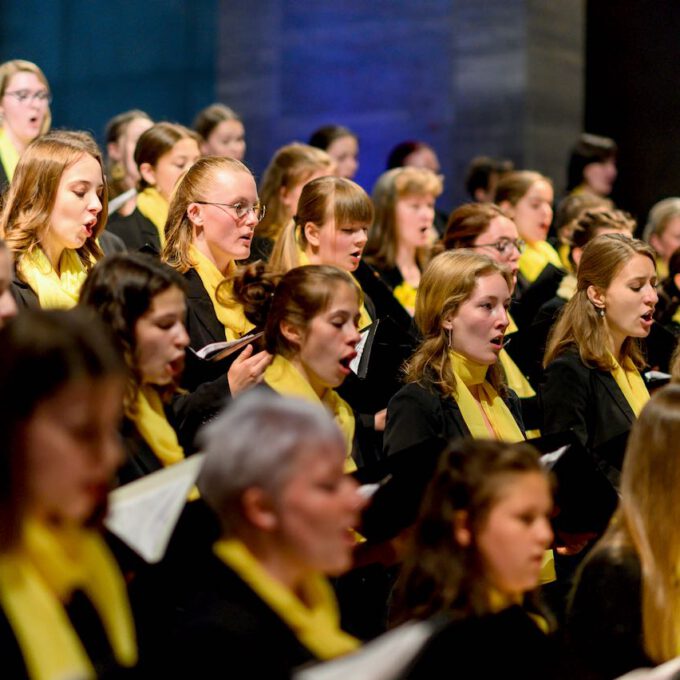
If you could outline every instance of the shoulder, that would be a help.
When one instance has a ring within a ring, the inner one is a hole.
[[[31,287],[26,283],[20,280],[15,273],[13,279],[10,283],[10,291],[19,309],[32,308],[39,308],[40,304],[37,295]]]
[[[433,388],[429,388],[422,384],[417,382],[412,382],[403,386],[392,398],[389,403],[391,409],[393,410],[404,405],[421,405],[426,408],[440,407],[444,397]]]

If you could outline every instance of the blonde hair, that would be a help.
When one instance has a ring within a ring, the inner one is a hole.
[[[261,200],[267,207],[267,213],[256,229],[257,236],[275,239],[293,216],[288,214],[286,207],[281,200],[280,194],[282,188],[290,189],[306,182],[315,172],[324,171],[329,175],[333,173],[335,166],[333,159],[323,150],[302,143],[292,143],[279,149],[273,157],[263,175],[259,190]]]
[[[577,274],[577,291],[561,312],[560,316],[549,337],[544,362],[544,367],[573,345],[578,349],[581,360],[585,365],[608,371],[614,367],[609,349],[610,334],[604,319],[599,316],[587,293],[590,286],[603,290],[607,289],[622,268],[637,254],[645,256],[655,263],[653,250],[644,242],[619,233],[598,235],[584,246]],[[621,348],[621,359],[629,358],[637,368],[642,368],[645,363],[636,338],[626,337]]]
[[[510,290],[512,283],[512,276],[509,270],[486,256],[467,249],[459,249],[444,252],[432,259],[422,276],[418,290],[414,319],[423,339],[420,345],[405,367],[407,382],[416,382],[428,387],[434,387],[447,397],[456,393],[456,380],[448,358],[449,346],[449,333],[443,326],[444,320],[457,314],[460,307],[472,294],[479,278],[498,273],[506,282]],[[502,370],[498,362],[489,368],[488,375],[489,382],[504,396],[506,389]]]
[[[8,85],[11,79],[15,74],[23,72],[32,73],[42,82],[49,92],[50,90],[49,82],[43,72],[35,63],[24,60],[17,59],[4,62],[0,66],[0,98],[4,97]],[[42,135],[48,132],[51,126],[51,111],[48,105],[39,134]]]
[[[61,178],[64,172],[87,154],[94,158],[101,168],[103,187],[101,198],[102,207],[92,234],[76,252],[86,269],[90,269],[93,261],[101,258],[103,254],[95,240],[104,229],[108,215],[108,202],[105,172],[101,154],[93,138],[87,132],[55,131],[38,138],[29,144],[20,159],[5,199],[0,219],[0,236],[4,238],[16,261],[22,256],[38,247],[50,227],[51,214],[55,204]]]
[[[287,226],[275,244],[269,263],[271,270],[283,273],[300,265],[299,251],[305,249],[308,243],[304,225],[311,222],[320,228],[330,219],[334,219],[334,225],[326,227],[337,230],[345,226],[361,224],[368,227],[373,219],[373,206],[366,192],[357,184],[349,179],[331,176],[314,179],[305,185],[301,193],[296,216]]]
[[[631,546],[640,558],[642,581],[642,622],[643,642],[647,655],[658,664],[680,655],[680,618],[676,615],[680,607],[680,592],[677,586],[677,571],[680,560],[680,542],[672,520],[677,514],[676,489],[680,487],[680,458],[675,454],[680,438],[680,385],[668,385],[654,394],[632,427],[627,446],[621,475],[621,498],[618,510],[607,532],[594,550],[593,555],[608,549],[616,551]]]
[[[388,170],[379,177],[373,189],[372,197],[375,209],[375,216],[366,247],[367,261],[380,267],[396,267],[396,258],[399,239],[396,211],[397,201],[405,197],[428,195],[436,198],[441,194],[443,187],[441,178],[427,169],[408,166]],[[426,249],[417,249],[418,264],[422,269],[425,265],[429,255]]]
[[[220,172],[238,173],[242,172],[252,176],[250,170],[238,160],[228,157],[207,156],[200,159],[185,173],[176,186],[169,208],[165,229],[166,240],[161,259],[180,273],[184,273],[195,266],[189,255],[189,247],[193,241],[194,227],[188,215],[189,204],[203,200],[206,192],[215,180],[216,174]]]

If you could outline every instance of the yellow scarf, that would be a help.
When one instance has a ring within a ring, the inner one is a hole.
[[[487,418],[498,440],[506,442],[515,442],[524,441],[524,437],[512,414],[505,403],[490,384],[485,380],[488,366],[476,363],[456,352],[450,351],[449,357],[456,380],[456,392],[454,397],[472,437],[476,439],[487,439],[491,438],[489,431],[482,415],[482,411]],[[477,402],[470,392],[469,387],[479,385],[479,393],[481,404]]]
[[[153,187],[147,187],[137,195],[137,199],[136,206],[141,214],[152,222],[158,231],[161,247],[165,246],[165,225],[167,220],[169,205],[165,198]]]
[[[216,299],[216,289],[225,279],[214,263],[201,252],[195,245],[191,244],[189,248],[189,253],[197,273],[212,302],[217,318],[223,325],[225,329],[225,336],[228,341],[232,341],[241,337],[255,327],[245,316],[242,306],[234,300],[229,306],[223,304]],[[231,283],[225,283],[220,290],[221,299],[230,298]],[[236,272],[236,265],[230,261],[227,278],[233,276]]]
[[[569,259],[569,255],[571,250],[571,246],[567,243],[559,243],[557,250],[560,260],[563,269],[568,272],[573,272],[573,265]]]
[[[11,183],[20,155],[2,126],[0,126],[0,161],[2,164],[8,179]]]
[[[270,365],[264,371],[264,381],[275,391],[286,396],[297,397],[312,403],[323,404],[333,415],[344,436],[346,445],[346,451],[345,472],[351,472],[357,469],[351,455],[355,430],[355,421],[354,414],[350,406],[333,390],[327,390],[321,401],[309,383],[296,367],[290,361],[279,355],[275,355]]]
[[[538,241],[531,244],[527,243],[526,248],[520,257],[519,262],[519,269],[523,276],[531,283],[537,279],[545,267],[550,263],[559,269],[563,269],[562,263],[558,254],[552,246],[546,241]]]
[[[639,416],[642,409],[649,399],[650,396],[642,378],[630,360],[626,359],[625,366],[621,366],[612,355],[610,355],[614,364],[614,368],[610,371],[622,393],[636,416]]]
[[[370,325],[373,321],[364,304],[363,301],[360,306],[360,310],[359,329],[363,329]],[[309,258],[304,250],[300,247],[299,242],[295,241],[298,243],[298,258],[299,266],[306,266],[311,264]],[[358,289],[362,290],[361,286],[357,280],[351,272],[348,272]]]
[[[656,268],[659,281],[664,281],[669,275],[669,268],[667,263],[663,261],[660,257],[656,257]]]
[[[95,678],[95,670],[63,607],[75,589],[83,590],[98,613],[117,661],[121,666],[130,667],[137,663],[137,652],[134,625],[127,598],[125,583],[114,560],[100,536],[92,531],[74,527],[56,529],[34,520],[27,520],[25,525],[21,544],[0,557],[0,602],[15,635],[32,680],[53,680],[57,678]]]
[[[17,267],[21,277],[37,295],[42,308],[50,309],[54,308],[67,309],[74,307],[78,302],[80,290],[87,275],[86,271],[76,251],[71,249],[64,249],[59,262],[60,275],[56,273],[44,252],[37,246],[32,252],[23,255],[20,259]]]
[[[414,315],[417,293],[417,288],[413,286],[405,281],[404,281],[393,289],[393,295],[412,317]]]
[[[129,409],[128,417],[134,422],[140,434],[164,467],[180,462],[185,458],[184,452],[178,441],[176,433],[166,418],[161,397],[153,386],[144,385],[138,391],[134,408]]]
[[[569,273],[563,277],[558,288],[556,295],[562,299],[568,301],[577,293],[577,279],[575,275]]]
[[[680,305],[672,317],[673,322],[680,325]]]
[[[509,354],[504,348],[499,355],[499,359],[505,373],[507,383],[512,390],[521,398],[535,397],[536,393],[524,375]],[[509,324],[505,334],[507,336],[514,334],[518,331],[518,327],[508,312],[508,318]]]
[[[305,601],[309,604],[303,603],[292,591],[271,576],[241,541],[234,539],[221,539],[212,547],[216,556],[237,573],[292,631],[301,643],[319,659],[327,660],[352,652],[360,646],[360,641],[340,629],[339,614],[332,588],[323,575],[315,574],[308,577],[302,586]]]

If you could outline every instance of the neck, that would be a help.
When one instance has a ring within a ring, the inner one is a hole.
[[[325,264],[321,260],[320,256],[318,251],[313,250],[315,249],[308,244],[305,249],[305,253],[309,260],[310,264],[317,265]]]
[[[298,370],[310,385],[317,396],[322,400],[328,389],[326,386],[321,384],[311,372],[307,369],[305,365],[301,360],[299,356],[296,356],[289,359],[290,363]]]
[[[226,277],[231,263],[233,259],[222,253],[216,252],[212,249],[206,240],[201,235],[194,238],[193,244],[197,249],[215,265],[222,275]]]
[[[48,238],[40,246],[47,257],[54,271],[59,275],[60,273],[59,265],[60,259],[64,251],[63,247],[53,243],[52,244]]]
[[[300,597],[306,572],[302,565],[292,558],[287,547],[277,540],[276,536],[266,534],[262,536],[253,531],[251,535],[239,536],[240,539],[270,577],[280,583]]]
[[[400,244],[397,249],[396,258],[395,258],[397,265],[400,269],[403,267],[409,268],[417,265],[416,253],[417,249],[413,246],[406,244]]]
[[[613,332],[610,329],[609,338],[610,350],[612,354],[616,360],[620,365],[621,362],[621,354],[622,346],[625,340],[625,337]]]
[[[7,136],[12,144],[20,155],[24,152],[30,140],[24,141],[17,137],[13,131],[9,127],[5,126],[3,128]]]

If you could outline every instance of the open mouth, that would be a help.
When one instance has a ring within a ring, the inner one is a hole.
[[[169,374],[173,377],[177,377],[183,372],[184,368],[185,359],[184,354],[171,361],[167,364]]]
[[[490,340],[490,344],[500,351],[503,347],[504,336],[503,335],[500,335],[496,336]]]
[[[654,310],[652,309],[646,313],[641,316],[641,319],[644,324],[650,325],[653,323],[654,317]]]
[[[348,374],[350,373],[351,369],[350,365],[351,363],[357,355],[356,351],[352,353],[343,358],[338,361],[343,371],[343,373]]]

